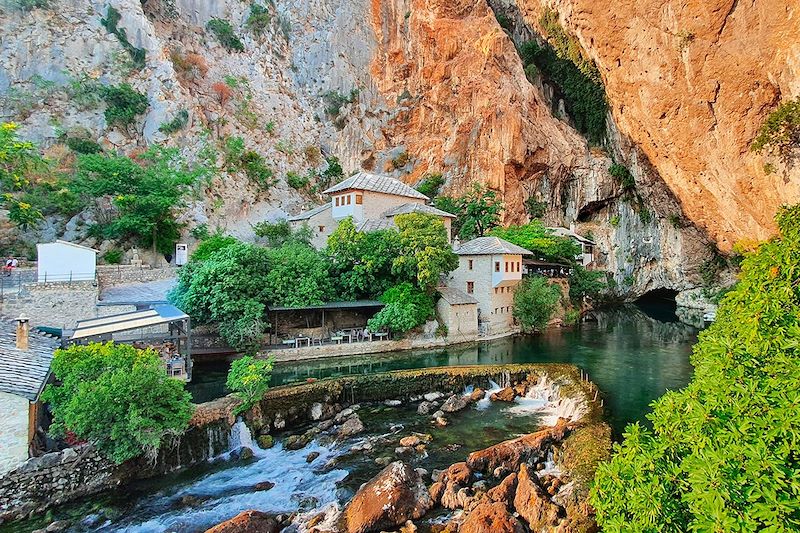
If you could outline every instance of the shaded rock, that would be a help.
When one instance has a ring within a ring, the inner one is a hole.
[[[571,430],[573,426],[569,425],[564,419],[560,419],[556,425],[524,436],[499,443],[486,449],[474,452],[468,456],[467,463],[473,471],[487,472],[494,472],[498,467],[502,467],[506,472],[516,471],[522,462],[533,462],[543,460],[552,445],[561,441]]]
[[[506,387],[500,391],[491,395],[489,400],[494,401],[513,402],[516,396],[516,393],[514,389],[510,387]]]
[[[58,520],[49,524],[45,529],[46,533],[54,533],[64,531],[71,525],[69,521],[65,520]]]
[[[517,485],[517,473],[511,473],[502,480],[500,484],[488,490],[486,494],[489,499],[494,502],[499,502],[510,507],[513,502]]]
[[[440,475],[439,480],[445,485],[440,500],[442,506],[449,509],[454,509],[465,508],[473,495],[471,489],[467,489],[473,474],[465,462],[452,464],[445,472]]]
[[[400,446],[395,448],[394,452],[397,456],[401,457],[405,457],[411,455],[414,450],[413,448],[409,447]]]
[[[393,458],[390,456],[382,456],[384,457],[379,457],[374,460],[375,463],[380,466],[386,466],[390,464],[392,462]]]
[[[336,424],[340,424],[355,413],[355,409],[351,407],[341,411],[334,417],[334,421]]]
[[[361,420],[357,415],[353,415],[352,417],[347,419],[341,426],[338,430],[338,437],[343,438],[355,435],[360,433],[364,431],[364,426]]]
[[[240,513],[231,519],[221,523],[207,530],[206,533],[277,533],[280,529],[278,521],[271,515],[258,511],[251,510]]]
[[[529,386],[530,385],[526,382],[522,382],[514,386],[513,389],[517,396],[524,397],[527,393]]]
[[[306,461],[307,463],[311,463],[320,456],[320,452],[310,452],[306,457]]]
[[[428,393],[423,396],[426,401],[431,402],[435,401],[445,396],[444,395],[444,394],[440,392],[430,392],[432,393]]]
[[[417,413],[424,416],[429,414],[436,408],[434,403],[426,401],[422,401],[419,405],[417,409]]]
[[[418,529],[414,523],[410,520],[408,520],[404,525],[400,527],[400,533],[416,533],[417,529]]]
[[[243,460],[242,461],[251,459],[254,457],[254,453],[252,449],[248,447],[244,446],[239,450],[239,460]]]
[[[258,483],[253,487],[254,492],[255,491],[265,491],[270,490],[275,487],[275,483],[268,481],[263,481]]]
[[[451,395],[445,402],[442,406],[441,410],[446,413],[450,413],[457,412],[466,408],[469,404],[469,399],[462,395]]]
[[[268,449],[274,447],[274,438],[270,435],[262,435],[257,438],[257,443],[260,448],[264,449]]]
[[[178,500],[178,505],[181,507],[197,507],[203,503],[209,497],[205,496],[185,495]]]
[[[497,502],[480,504],[472,510],[459,529],[459,533],[525,533],[525,529],[522,523],[518,519],[511,515],[504,504]]]
[[[291,435],[285,439],[284,446],[286,450],[297,450],[301,449],[307,445],[308,441],[304,435]]]
[[[332,427],[333,427],[334,423],[335,422],[331,419],[327,419],[329,420],[324,420],[320,422],[317,426],[317,428],[321,431],[326,431]]]
[[[485,390],[480,388],[476,388],[470,395],[469,397],[469,401],[474,403],[479,401],[485,398],[486,394]]]
[[[434,502],[438,504],[440,501],[445,489],[445,483],[441,482],[442,481],[437,481],[431,485],[429,489],[429,493]]]
[[[447,482],[451,481],[461,485],[467,485],[471,479],[472,471],[466,462],[459,462],[452,465],[441,474],[441,480]]]
[[[402,462],[398,461],[389,465],[360,489],[343,511],[341,524],[348,533],[363,533],[388,529],[404,524],[409,520],[420,518],[434,505],[433,501],[419,474],[412,468]]]
[[[541,487],[535,474],[531,474],[526,464],[521,464],[518,476],[517,488],[514,500],[514,506],[518,514],[527,521],[531,530],[538,531],[548,527],[553,527],[557,525],[562,515],[562,508],[551,501],[545,490]]]

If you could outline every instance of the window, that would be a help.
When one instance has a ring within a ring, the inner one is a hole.
[[[509,272],[509,262],[506,261],[505,264],[505,272]]]
[[[324,225],[320,225],[319,227],[318,225],[318,230],[320,233],[324,232],[325,228],[325,226]]]
[[[340,206],[340,197],[336,196],[338,197],[335,197],[335,206]]]
[[[520,272],[521,268],[521,262],[517,262],[517,272]]]
[[[356,193],[355,198],[355,202],[358,206],[359,205],[363,204],[363,194],[359,193]]]
[[[469,260],[468,261],[468,268],[469,270],[473,270],[473,260],[471,259]]]
[[[500,272],[500,262],[498,261],[496,262],[495,263],[495,272]]]
[[[467,293],[469,294],[473,294],[474,292],[474,282],[470,281],[468,281],[467,284]]]
[[[498,293],[498,289],[496,286],[494,289],[494,293],[496,294]]]
[[[346,204],[349,205],[351,204],[351,195],[347,195],[346,198]]]

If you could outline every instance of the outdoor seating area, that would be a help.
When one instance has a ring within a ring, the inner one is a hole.
[[[279,346],[289,348],[296,348],[337,344],[378,341],[391,339],[389,331],[371,331],[365,327],[355,327],[353,328],[344,328],[330,332],[326,337],[314,337],[302,335],[291,336],[282,340]]]

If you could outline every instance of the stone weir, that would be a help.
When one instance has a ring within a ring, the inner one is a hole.
[[[539,383],[553,398],[553,421],[565,414],[583,425],[600,423],[602,411],[599,391],[574,366],[557,364],[527,364],[432,368],[333,378],[270,389],[259,403],[241,416],[253,435],[262,438],[281,432],[293,430],[314,421],[333,419],[354,404],[374,402],[424,402],[424,396],[432,393],[461,395],[467,385],[488,389],[498,384],[504,388],[498,393],[514,396],[513,385],[523,383]],[[187,432],[164,445],[155,459],[140,458],[118,465],[107,460],[89,445],[85,445],[31,459],[0,478],[0,521],[21,519],[54,506],[110,489],[118,489],[135,480],[158,476],[203,462],[228,450],[231,445],[231,435],[238,418],[232,413],[239,402],[233,395],[198,405]]]

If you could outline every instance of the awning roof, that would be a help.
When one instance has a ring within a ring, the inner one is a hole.
[[[382,307],[386,304],[376,300],[359,300],[355,301],[346,301],[330,302],[322,304],[296,307],[280,306],[274,306],[269,308],[269,311],[289,311],[333,309],[350,309],[374,307]]]
[[[184,320],[190,317],[172,305],[166,304],[153,305],[150,309],[78,321],[73,335],[69,338],[73,340],[126,331]]]

